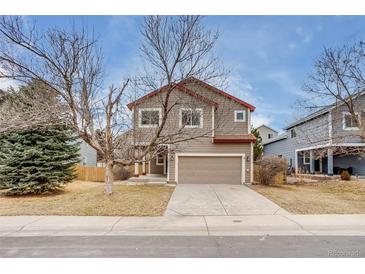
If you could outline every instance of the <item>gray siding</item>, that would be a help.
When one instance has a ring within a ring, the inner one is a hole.
[[[351,167],[353,168],[353,175],[364,176],[365,176],[365,158],[353,155],[348,155],[350,156],[344,156],[342,157],[338,156],[334,157],[334,162],[333,160],[334,167],[346,168]]]
[[[270,141],[278,136],[278,133],[265,126],[259,126],[261,127],[257,128],[258,131],[262,140],[262,143],[265,143]],[[270,134],[272,135],[271,139],[268,138],[268,134]]]
[[[288,137],[286,139],[264,145],[264,155],[282,155],[289,160],[291,157],[294,165],[295,153],[296,149],[328,144],[331,140],[333,144],[348,143],[363,143],[358,130],[345,130],[343,127],[343,112],[347,112],[346,106],[340,106],[333,109],[330,113],[326,113],[319,116],[294,127],[298,136],[295,139],[290,137],[290,128],[287,132]],[[350,156],[334,156],[334,167],[343,167],[341,168],[353,167],[353,171],[355,175],[365,176],[365,159],[355,155]],[[365,107],[365,94],[356,99],[355,104],[355,109],[360,115]],[[302,159],[300,155],[298,155],[299,168],[309,168],[302,164]],[[324,171],[325,169],[325,163],[323,163]],[[333,125],[330,129],[329,125]]]
[[[363,142],[359,135],[359,130],[344,130],[343,127],[343,112],[348,112],[348,111],[347,107],[342,105],[332,111],[333,127],[333,141],[337,143],[359,143]],[[363,95],[356,99],[354,103],[355,107],[355,111],[359,113],[360,114],[364,115],[363,110],[364,112],[365,106],[365,95]]]
[[[151,159],[149,163],[150,163],[150,166],[148,171],[147,169],[147,173],[156,174],[164,174],[164,166],[162,165],[157,165],[156,160],[156,158],[152,159]]]
[[[97,155],[96,150],[91,147],[83,141],[81,141],[80,146],[80,164],[86,166],[97,166]]]
[[[287,139],[283,139],[269,144],[264,145],[264,153],[263,151],[264,156],[270,156],[274,155],[277,156],[281,155],[282,157],[287,159],[289,166],[291,162],[294,167],[295,153],[295,144],[289,140]]]

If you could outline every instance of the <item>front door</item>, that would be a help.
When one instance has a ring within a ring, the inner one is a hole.
[[[314,161],[315,167],[314,165],[315,169],[315,172],[320,172],[320,159],[318,159]]]

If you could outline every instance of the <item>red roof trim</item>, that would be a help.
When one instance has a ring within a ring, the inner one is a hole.
[[[217,103],[197,93],[186,87],[179,84],[172,84],[173,86],[173,88],[175,88],[188,94],[189,95],[194,97],[200,100],[205,102],[210,105],[217,107],[218,105]],[[138,99],[126,105],[130,110],[135,105],[137,105],[141,103],[147,99],[150,98],[167,89],[168,86],[166,85],[162,87],[149,93]]]
[[[230,99],[231,99],[241,105],[245,106],[253,112],[255,109],[256,108],[252,105],[246,102],[245,102],[238,98],[226,92],[208,84],[196,78],[192,77],[189,78],[189,79],[181,81],[179,84],[183,84],[187,82],[194,82],[206,88],[221,94],[222,95]]]
[[[255,143],[256,141],[256,139],[225,139],[213,138],[213,143]]]
[[[176,88],[181,89],[179,90],[183,91],[188,94],[199,99],[200,100],[205,102],[213,106],[218,107],[218,103],[215,102],[201,95],[186,87],[178,84],[176,84]]]

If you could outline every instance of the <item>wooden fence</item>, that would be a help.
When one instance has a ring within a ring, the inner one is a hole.
[[[88,166],[76,165],[76,168],[77,180],[86,181],[104,182],[105,178],[105,167],[92,167]],[[134,171],[134,165],[132,165],[126,168],[129,170],[131,176],[133,175]],[[142,164],[140,164],[139,167],[139,174],[142,175]],[[146,171],[148,171],[148,165],[146,162]],[[116,172],[113,176],[118,177]]]
[[[77,180],[88,181],[103,182],[105,179],[105,168],[103,167],[94,167],[77,165],[76,166]]]

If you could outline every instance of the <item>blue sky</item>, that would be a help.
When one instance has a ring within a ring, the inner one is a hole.
[[[258,107],[253,116],[254,125],[265,123],[279,130],[296,117],[299,112],[293,108],[294,101],[306,95],[301,89],[312,68],[314,58],[320,54],[324,46],[340,46],[347,42],[365,38],[365,16],[206,16],[203,21],[206,26],[220,31],[220,37],[215,49],[215,53],[230,71],[228,92]],[[36,16],[39,25],[44,27],[53,26],[68,26],[73,23],[77,24],[82,22],[93,28],[100,41],[104,53],[106,69],[106,83],[120,83],[122,79],[133,74],[140,62],[138,50],[140,37],[139,28],[143,18],[139,16],[84,16],[80,17],[62,16]]]

